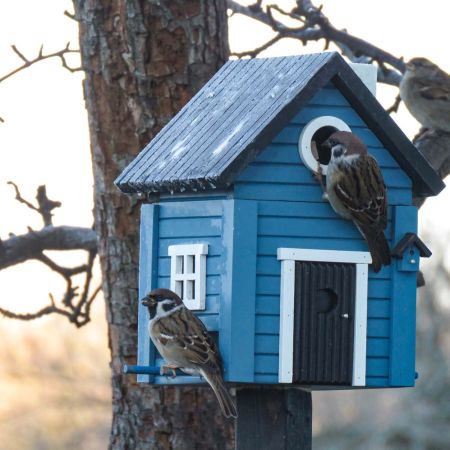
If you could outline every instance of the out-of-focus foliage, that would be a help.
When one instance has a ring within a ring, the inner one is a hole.
[[[102,301],[95,304],[93,321],[90,325],[79,330],[57,317],[46,318],[26,325],[5,319],[0,320],[0,450],[104,450],[107,446],[111,417],[111,395],[108,362],[107,334]]]

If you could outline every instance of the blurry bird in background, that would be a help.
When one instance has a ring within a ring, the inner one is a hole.
[[[441,130],[450,133],[450,76],[436,65],[425,58],[413,58],[407,63],[405,72],[400,84],[400,96],[410,112],[426,129]]]
[[[150,317],[149,326],[149,333],[152,340],[161,355],[165,360],[167,364],[161,367],[162,375],[168,370],[175,374],[175,369],[180,369],[184,372],[191,375],[200,375],[208,382],[215,394],[225,418],[237,417],[236,407],[224,383],[222,374],[221,359],[217,346],[202,322],[185,306],[179,296],[171,290],[165,289],[155,289],[142,299],[142,304],[148,307]]]
[[[326,191],[328,200],[336,213],[348,220],[352,220],[367,242],[372,258],[372,267],[375,272],[379,272],[381,265],[390,265],[390,251],[388,243],[383,231],[387,225],[387,202],[386,189],[382,175],[376,160],[368,154],[367,148],[363,142],[353,133],[342,131],[336,131],[321,146],[331,150],[331,157],[328,164],[326,180]]]

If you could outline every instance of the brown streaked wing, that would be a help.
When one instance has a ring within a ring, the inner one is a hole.
[[[419,90],[420,95],[426,99],[431,100],[439,100],[450,101],[450,92],[447,86],[441,86],[435,85],[433,86],[425,86]]]
[[[345,167],[343,175],[334,187],[336,195],[349,212],[354,220],[358,223],[378,230],[386,228],[387,220],[387,206],[386,189],[381,172],[375,159],[369,155],[365,156],[360,156],[356,162],[352,165]]]
[[[219,353],[216,345],[204,325],[191,311],[186,308],[181,308],[158,322],[161,333],[172,336],[175,344],[180,346],[183,352],[183,356],[194,364],[214,371],[218,370],[221,371],[221,362]]]

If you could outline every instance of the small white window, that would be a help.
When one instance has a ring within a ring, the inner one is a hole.
[[[206,288],[206,256],[208,253],[208,244],[184,244],[182,245],[171,245],[168,249],[168,253],[171,258],[171,289],[178,294],[188,308],[192,310],[205,310]]]
[[[299,152],[301,158],[306,167],[315,172],[317,172],[319,162],[321,165],[323,175],[327,174],[327,166],[331,156],[329,152],[321,148],[321,144],[327,140],[335,131],[352,131],[345,122],[338,118],[333,116],[322,116],[314,119],[305,125],[300,135],[298,144]]]

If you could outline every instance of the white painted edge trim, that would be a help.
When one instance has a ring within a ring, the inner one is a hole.
[[[295,262],[292,260],[281,261],[281,275],[280,298],[280,321],[279,344],[279,373],[278,378],[280,383],[292,383],[293,377],[293,362],[294,328],[294,299],[295,277]]]
[[[208,255],[208,244],[201,243],[195,244],[187,244],[173,245],[169,245],[168,250],[168,256],[194,255]]]
[[[376,91],[377,75],[378,71],[376,67],[372,64],[358,63],[350,63],[349,65],[356,74],[359,77],[375,97]]]
[[[281,260],[280,312],[279,370],[279,383],[292,383],[293,375],[294,316],[295,260],[307,261],[355,263],[356,268],[354,340],[352,386],[366,386],[367,317],[368,287],[368,266],[372,261],[370,253],[366,252],[340,251],[334,251],[311,249],[278,248],[277,253],[278,259]]]
[[[282,248],[278,248],[277,253],[277,260],[297,260],[301,261],[324,262],[358,263],[367,264],[373,263],[369,252],[357,251],[326,250],[312,249]]]
[[[314,158],[311,147],[311,141],[314,134],[317,130],[323,127],[328,126],[334,127],[336,130],[352,132],[351,131],[350,127],[342,120],[334,116],[320,116],[307,123],[303,128],[298,140],[298,148],[300,156],[305,166],[314,172],[317,172],[318,166],[318,161]],[[320,164],[323,174],[326,175],[327,171],[327,165]]]
[[[356,281],[355,304],[354,333],[353,371],[352,382],[352,386],[366,386],[366,359],[367,337],[367,309],[368,287],[368,264],[356,264]]]

